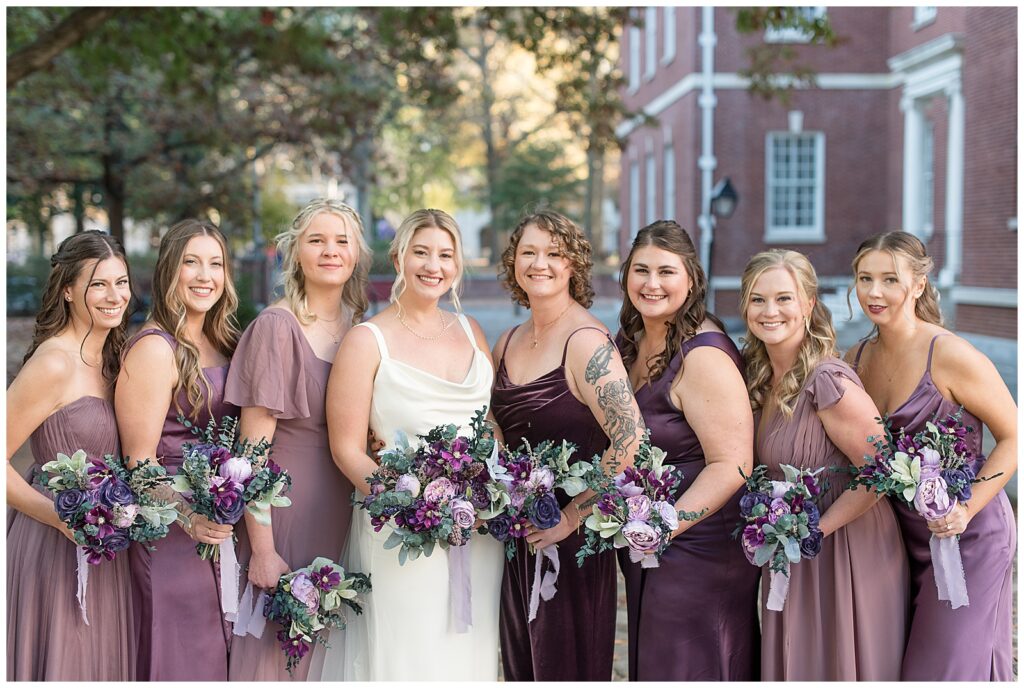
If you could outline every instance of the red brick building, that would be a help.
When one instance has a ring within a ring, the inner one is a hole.
[[[644,26],[627,29],[622,48],[627,104],[657,117],[657,126],[622,123],[619,133],[627,138],[620,179],[621,247],[625,250],[638,229],[656,218],[674,218],[690,231],[706,264],[710,256],[714,309],[723,316],[737,316],[739,276],[750,254],[772,247],[794,248],[809,255],[833,304],[844,301],[854,249],[868,234],[903,228],[925,239],[938,267],[934,278],[943,295],[943,309],[952,326],[991,347],[1015,354],[1017,313],[1017,13],[1014,7],[854,7],[804,8],[808,12],[826,12],[842,44],[833,48],[805,45],[799,33],[751,36],[736,33],[734,9],[702,7],[649,7],[633,10],[644,18]],[[748,65],[745,48],[763,40],[793,42],[801,63],[817,71],[817,87],[793,90],[788,106],[751,95],[738,73]],[[714,185],[728,176],[740,199],[733,216],[715,219],[707,210]],[[846,318],[845,304],[835,315]]]

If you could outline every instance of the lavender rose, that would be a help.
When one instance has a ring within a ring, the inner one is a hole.
[[[920,474],[922,481],[937,476],[941,469],[941,456],[939,452],[929,447],[924,447],[919,450],[919,454],[921,461],[921,472]]]
[[[561,518],[561,513],[557,501],[552,493],[548,492],[535,499],[529,508],[529,516],[531,520],[537,528],[544,529],[552,528],[560,522]]]
[[[791,513],[790,506],[781,498],[773,498],[769,507],[768,516],[768,522],[772,524],[776,523],[780,517]]]
[[[663,522],[668,528],[674,531],[679,526],[678,513],[674,505],[669,502],[660,500],[653,503],[652,507],[660,515]]]
[[[538,467],[532,471],[529,478],[526,483],[528,487],[535,491],[546,491],[551,490],[554,484],[555,477],[552,471],[546,467]]]
[[[771,480],[772,490],[771,496],[773,500],[782,498],[788,490],[795,486],[794,484],[788,481],[779,481]]]
[[[643,488],[634,482],[634,472],[627,468],[627,471],[615,477],[614,483],[620,494],[625,497],[635,496],[643,493]]]
[[[632,521],[645,521],[649,518],[651,511],[651,501],[646,495],[642,495],[631,496],[626,499],[627,511],[627,520]]]
[[[442,477],[434,480],[428,484],[424,490],[424,499],[431,504],[437,504],[451,499],[456,494],[455,486],[446,478]]]
[[[395,490],[409,492],[413,498],[419,496],[421,488],[420,482],[415,476],[408,474],[399,477],[396,482]]]
[[[817,529],[813,529],[806,538],[800,541],[800,549],[802,557],[809,559],[816,557],[821,550],[823,535],[821,531]]]
[[[621,529],[621,533],[628,543],[630,548],[636,551],[646,553],[656,551],[660,542],[660,537],[656,530],[646,523],[641,521],[628,521]]]
[[[921,481],[913,500],[915,508],[927,521],[935,520],[949,514],[956,504],[956,500],[949,497],[946,481],[939,474]]]
[[[130,487],[122,481],[116,478],[111,478],[103,483],[99,489],[99,497],[102,502],[109,506],[130,504],[134,502],[134,496]]]
[[[315,613],[319,606],[319,593],[315,585],[305,572],[300,572],[294,576],[290,582],[290,589],[292,596],[304,604],[311,613]]]
[[[250,462],[242,457],[232,457],[221,463],[218,471],[219,475],[239,483],[243,483],[251,477],[252,473],[252,468]]]
[[[54,501],[56,510],[62,521],[69,522],[75,515],[79,509],[86,501],[85,494],[82,490],[74,489],[68,489],[57,494]]]
[[[455,499],[450,504],[451,512],[455,525],[459,528],[471,528],[474,524],[476,515],[474,506],[468,501],[460,499]]]
[[[113,512],[114,517],[113,520],[114,525],[119,528],[129,528],[134,522],[140,507],[136,504],[119,505],[114,505]]]

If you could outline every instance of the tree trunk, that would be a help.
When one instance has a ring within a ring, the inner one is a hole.
[[[603,203],[605,196],[605,151],[599,149],[594,152],[593,193],[592,245],[596,256],[602,259],[608,256],[608,252],[605,246],[605,230],[603,210]]]
[[[481,23],[477,25],[479,54],[471,57],[481,71],[481,115],[482,131],[486,152],[485,175],[487,187],[487,205],[491,215],[490,228],[490,264],[498,264],[503,246],[503,234],[498,224],[498,208],[494,199],[494,191],[499,175],[500,159],[495,138],[493,109],[495,102],[495,98],[488,61],[492,45],[488,40],[486,27]]]
[[[45,67],[62,52],[78,43],[95,30],[121,9],[105,7],[86,7],[74,10],[52,30],[44,32],[31,44],[22,48],[7,58],[7,85],[8,91],[22,79],[34,72]]]
[[[356,209],[363,223],[364,229],[370,237],[375,236],[370,199],[370,190],[372,175],[372,162],[374,147],[372,137],[364,134],[359,137],[352,150],[353,166],[353,181],[356,187],[357,196],[356,203]]]
[[[586,176],[584,182],[585,188],[582,218],[584,231],[587,238],[591,243],[596,252],[598,246],[595,242],[594,224],[595,182],[596,153],[592,141],[589,141],[586,152]]]
[[[76,182],[73,186],[72,196],[73,200],[73,214],[75,221],[75,232],[80,233],[84,231],[84,222],[85,208],[84,189],[83,185]]]

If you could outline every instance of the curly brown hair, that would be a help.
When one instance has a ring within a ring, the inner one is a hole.
[[[504,287],[510,291],[513,301],[525,307],[530,308],[528,296],[515,279],[515,258],[519,243],[525,228],[532,224],[552,235],[563,256],[569,260],[572,271],[569,284],[569,290],[573,299],[587,309],[592,305],[595,293],[591,285],[592,249],[584,233],[579,226],[566,216],[551,210],[543,210],[529,214],[522,218],[512,233],[508,245],[502,253],[500,277]]]

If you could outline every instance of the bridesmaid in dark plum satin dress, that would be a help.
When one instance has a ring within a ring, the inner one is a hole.
[[[124,341],[130,298],[130,280],[124,250],[114,238],[96,231],[86,231],[64,239],[51,259],[52,270],[42,297],[32,342],[18,374],[7,391],[7,495],[8,515],[6,550],[7,576],[7,681],[130,681],[135,679],[135,650],[128,555],[124,552],[95,566],[86,564],[89,576],[85,602],[89,624],[84,619],[76,598],[78,573],[76,543],[54,509],[53,493],[38,483],[42,465],[56,459],[57,452],[70,455],[81,449],[91,459],[120,454],[116,421],[110,399]],[[9,460],[29,438],[33,461],[26,476],[15,470]]]
[[[979,477],[1002,475],[973,485],[971,498],[945,518],[930,523],[902,504],[894,505],[911,565],[910,626],[901,679],[919,681],[1007,681],[1013,679],[1013,561],[1016,549],[1016,526],[1012,508],[1003,488],[1016,470],[1016,404],[991,361],[965,341],[944,329],[934,289],[927,279],[933,263],[918,239],[902,231],[872,236],[861,245],[853,263],[859,304],[877,329],[877,338],[865,341],[847,353],[870,394],[895,427],[914,435],[933,419],[947,417],[963,407],[962,422],[975,430],[966,436],[969,448],[977,457],[972,467]],[[958,537],[970,604],[953,610],[949,602],[939,600],[929,546],[933,532],[938,537]],[[987,424],[997,443],[987,458],[982,452],[983,428]]]
[[[591,249],[579,227],[559,213],[543,211],[522,219],[503,255],[504,281],[516,301],[531,310],[531,319],[500,337],[494,351],[498,366],[491,408],[508,446],[516,447],[524,438],[534,445],[544,440],[567,440],[579,446],[574,462],[603,454],[606,468],[616,473],[631,465],[643,431],[643,422],[629,387],[626,372],[605,328],[586,311],[594,295],[589,283]],[[615,558],[611,551],[590,558],[580,569],[574,557],[584,539],[578,528],[589,509],[579,507],[591,496],[586,493],[571,499],[560,493],[561,522],[549,530],[530,530],[525,540],[538,549],[557,543],[561,569],[554,598],[540,602],[535,620],[527,621],[535,558],[521,542],[512,561],[506,563],[502,588],[500,639],[505,681],[607,681],[611,679],[615,625]]]
[[[760,570],[749,564],[731,533],[739,521],[740,469],[749,474],[752,467],[753,422],[742,373],[742,361],[738,350],[703,304],[708,285],[690,238],[676,222],[661,220],[640,230],[623,265],[621,284],[625,293],[618,343],[653,443],[667,452],[666,462],[677,467],[683,476],[674,493],[678,511],[709,511],[697,522],[682,521],[657,568],[644,569],[619,550],[619,561],[626,580],[629,639],[629,679],[645,681],[749,681],[758,678],[759,637],[756,599]]]
[[[129,344],[116,388],[115,405],[124,455],[132,460],[155,459],[172,474],[182,465],[182,444],[196,437],[177,420],[180,414],[202,428],[213,417],[218,423],[226,415],[237,415],[237,408],[223,402],[229,360],[239,336],[230,319],[237,303],[230,277],[225,241],[217,228],[205,222],[186,220],[169,229],[162,239],[153,280],[154,303],[151,318]],[[130,551],[136,628],[139,646],[137,673],[138,680],[227,680],[230,629],[221,612],[219,564],[198,558],[195,542],[217,544],[231,536],[232,526],[216,524],[193,512],[175,495],[188,522],[172,526],[170,534],[151,551],[134,543]]]

